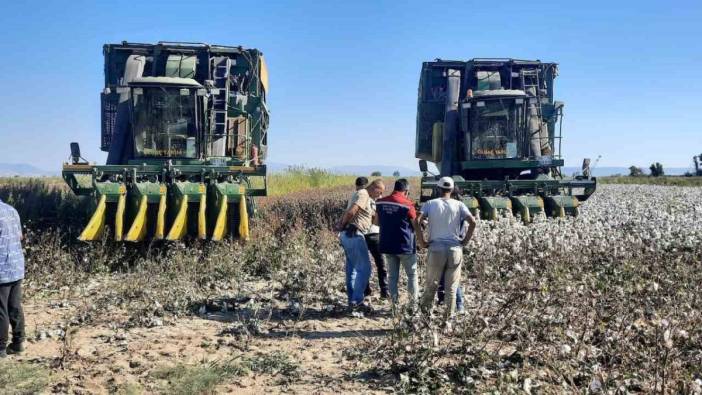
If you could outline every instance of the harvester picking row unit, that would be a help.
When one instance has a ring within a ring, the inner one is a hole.
[[[105,83],[101,98],[101,149],[108,153],[106,165],[91,165],[82,159],[77,142],[71,144],[71,162],[63,165],[63,177],[75,194],[95,196],[97,209],[79,238],[84,241],[101,238],[106,229],[111,229],[115,240],[140,241],[148,238],[178,240],[189,234],[202,239],[222,240],[227,234],[248,239],[248,220],[255,207],[252,197],[267,195],[265,159],[269,113],[266,103],[268,88],[268,73],[262,53],[255,49],[194,43],[175,43],[142,44],[122,42],[103,46]]]
[[[561,175],[560,169],[564,162],[560,152],[563,103],[554,100],[554,80],[558,72],[557,64],[534,61],[507,59],[473,59],[469,61],[437,61],[423,63],[419,86],[416,137],[416,157],[420,159],[420,169],[423,173],[421,201],[430,199],[439,176],[453,177],[464,201],[471,210],[485,219],[493,219],[505,213],[521,216],[525,222],[529,222],[534,214],[542,213],[556,217],[578,214],[579,205],[595,191],[597,179],[590,177],[586,159],[583,166],[583,176],[567,179]],[[427,168],[427,161],[435,162],[440,174],[430,175]]]

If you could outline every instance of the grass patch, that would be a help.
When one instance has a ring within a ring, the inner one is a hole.
[[[144,393],[145,392],[141,386],[139,384],[135,383],[128,383],[118,388],[114,393],[117,395],[139,395]]]
[[[235,358],[225,361],[216,361],[204,362],[199,365],[178,364],[174,366],[159,369],[151,373],[152,378],[165,380],[166,384],[162,388],[162,393],[169,394],[217,394],[216,387],[230,379],[242,376],[251,372],[267,374],[274,376],[278,375],[288,379],[299,377],[299,371],[298,364],[285,353],[280,351],[267,354],[260,354],[242,359]]]
[[[27,363],[10,360],[0,361],[0,387],[2,394],[33,394],[42,391],[47,385],[49,381],[49,375],[48,371],[41,367]]]
[[[168,381],[163,389],[163,393],[172,394],[214,394],[216,386],[228,379],[241,376],[247,373],[248,369],[244,365],[237,361],[233,360],[227,361],[219,361],[205,362],[200,365],[192,365],[180,364],[170,367],[160,369],[153,372],[152,376],[159,379]]]
[[[597,177],[597,181],[604,184],[629,184],[652,185],[684,186],[702,186],[702,177],[670,176],[653,177],[649,176],[632,177],[628,176],[608,176],[604,177]]]
[[[287,377],[295,377],[299,376],[298,365],[287,353],[280,351],[276,351],[268,354],[259,354],[246,359],[245,363],[250,370],[259,373],[264,373],[272,375],[281,375]]]
[[[344,185],[349,186],[353,186],[356,176],[348,175],[339,175],[331,173],[327,170],[315,168],[306,168],[298,166],[292,166],[283,172],[270,174],[268,175],[269,188],[269,195],[273,196],[280,195],[284,195],[289,193],[311,189],[335,187]]]

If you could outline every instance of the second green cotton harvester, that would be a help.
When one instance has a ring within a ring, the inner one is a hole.
[[[558,64],[538,61],[507,59],[474,59],[467,61],[438,60],[423,63],[419,85],[416,138],[416,157],[420,159],[420,169],[423,173],[421,201],[433,197],[437,180],[441,176],[453,177],[464,201],[473,213],[485,219],[494,219],[503,214],[520,216],[527,223],[537,214],[558,217],[578,214],[580,205],[596,190],[596,179],[590,176],[589,159],[584,159],[582,176],[567,178],[560,173],[565,160],[561,156],[561,129],[564,103],[554,100],[554,81],[558,73]],[[429,174],[426,161],[435,162],[440,174]]]

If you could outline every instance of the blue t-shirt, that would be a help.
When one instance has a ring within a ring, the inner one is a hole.
[[[460,246],[466,231],[463,226],[465,220],[472,217],[471,213],[464,203],[454,199],[437,198],[426,202],[421,209],[421,213],[428,219],[429,237],[429,250],[435,250]]]
[[[18,213],[13,207],[0,201],[0,284],[15,282],[24,278],[24,274],[25,265],[23,252],[21,244],[21,238],[22,234],[20,220]]]

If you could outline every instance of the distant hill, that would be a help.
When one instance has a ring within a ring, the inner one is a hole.
[[[629,175],[629,167],[595,167],[592,172],[595,177],[600,176]],[[683,175],[687,172],[693,170],[690,168],[669,168],[664,166],[664,171],[666,175]],[[564,176],[569,176],[575,173],[581,173],[581,168],[577,167],[563,167],[562,170]],[[646,167],[642,167],[644,173],[648,173],[649,169]]]
[[[37,168],[37,167],[29,164],[21,163],[0,163],[0,176],[5,177],[21,176],[22,177],[32,177],[55,176],[59,176],[58,172],[53,172]]]
[[[417,176],[421,175],[420,171],[400,166],[376,165],[344,165],[342,166],[335,166],[325,169],[332,173],[343,175],[351,175],[368,176],[373,172],[380,171],[383,176],[392,176],[395,171],[399,171],[401,176]],[[273,162],[267,162],[268,171],[272,173],[282,172],[291,167],[291,165]],[[315,167],[313,166],[304,166],[307,167]]]
[[[381,165],[347,165],[345,166],[334,166],[329,169],[332,173],[339,174],[357,175],[368,176],[375,171],[379,171],[384,176],[392,176],[395,171],[399,172],[401,176],[418,176],[422,174],[419,171],[404,167]]]

